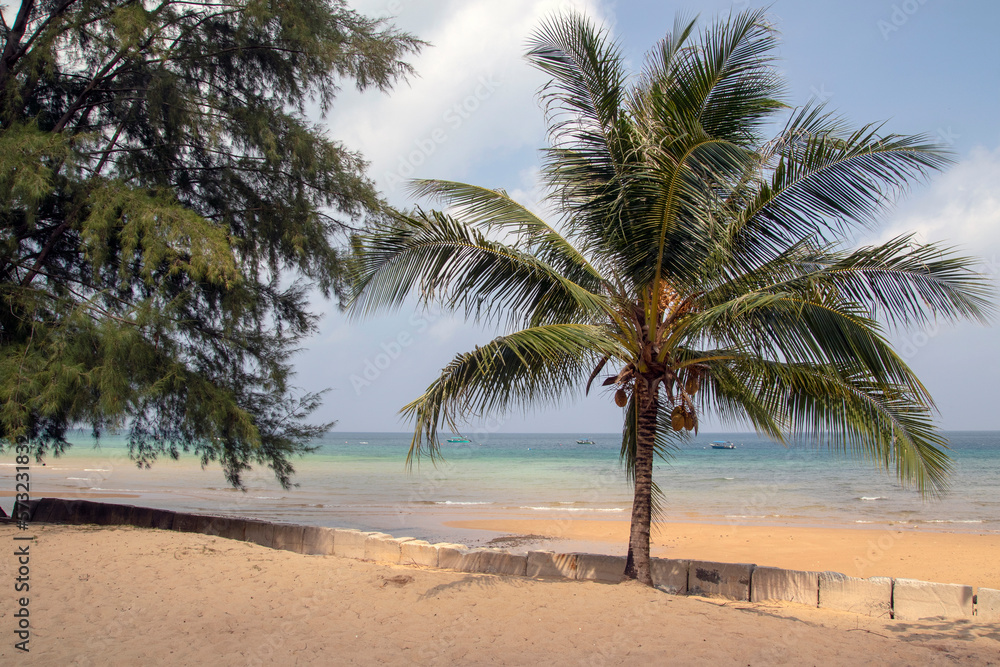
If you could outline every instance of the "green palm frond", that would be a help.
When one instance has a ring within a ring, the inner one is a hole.
[[[462,310],[469,316],[488,321],[506,317],[509,323],[541,323],[575,318],[590,319],[605,311],[605,299],[576,283],[536,256],[500,242],[489,240],[479,231],[443,214],[418,212],[414,215],[395,215],[391,223],[359,242],[356,248],[355,297],[350,306],[357,314],[368,314],[379,308],[398,308],[411,294],[426,302],[438,300],[448,308]]]
[[[500,337],[471,352],[458,355],[420,397],[403,408],[402,413],[417,422],[408,462],[426,450],[435,458],[439,451],[437,433],[443,423],[453,432],[460,432],[460,424],[485,414],[500,414],[515,409],[526,410],[536,406],[555,403],[565,398],[577,387],[602,356],[618,354],[618,345],[602,327],[579,324],[553,324],[533,327]]]
[[[817,108],[806,106],[795,116],[772,146],[773,153],[764,153],[759,177],[750,181],[733,199],[733,204],[742,204],[734,213],[735,220],[729,231],[730,261],[748,269],[779,255],[787,246],[812,238],[837,238],[850,228],[870,226],[911,182],[949,164],[948,153],[922,136],[880,135],[878,125],[867,125],[851,132],[842,120]]]
[[[730,15],[726,21],[717,22],[703,32],[697,44],[684,47],[693,30],[693,24],[675,24],[674,32],[655,47],[646,63],[644,78],[653,97],[662,107],[657,115],[665,125],[676,123],[678,119],[692,119],[709,135],[749,147],[758,142],[758,128],[784,105],[777,99],[784,87],[772,64],[777,43],[775,31],[766,19],[764,9]]]
[[[875,377],[908,386],[914,395],[930,400],[926,390],[880,332],[878,323],[865,310],[849,302],[785,291],[776,293],[757,292],[703,311],[693,316],[677,331],[680,337],[686,329],[725,343],[730,347],[750,352],[761,358],[816,365],[852,363],[860,364]]]
[[[929,404],[915,400],[909,386],[882,382],[857,367],[838,368],[811,364],[790,364],[749,359],[737,366],[746,375],[748,384],[756,384],[763,406],[783,420],[782,430],[792,437],[813,441],[873,463],[883,470],[893,470],[901,481],[916,485],[921,493],[937,494],[945,489],[951,465],[946,453],[947,441],[934,427]]]
[[[895,324],[924,324],[932,317],[953,321],[968,319],[986,323],[995,311],[994,295],[988,282],[971,268],[975,265],[975,258],[957,255],[953,250],[933,244],[914,244],[911,236],[902,236],[878,246],[863,247],[843,255],[825,258],[826,264],[815,267],[823,277],[829,276],[842,296],[868,305],[872,312]]]
[[[577,282],[595,291],[600,290],[602,278],[598,270],[592,266],[583,252],[544,220],[511,198],[503,190],[492,190],[478,186],[449,181],[421,179],[412,181],[410,193],[417,197],[431,197],[452,208],[451,213],[467,224],[514,237],[514,245],[532,254],[566,275],[572,275]]]

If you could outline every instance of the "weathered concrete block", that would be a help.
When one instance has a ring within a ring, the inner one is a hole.
[[[334,545],[335,549],[335,555],[339,557],[361,559],[365,559],[365,541],[369,534],[355,529],[335,529]]]
[[[688,582],[688,594],[748,601],[749,597],[752,571],[756,568],[754,564],[734,564],[692,560],[689,565]]]
[[[577,570],[577,554],[560,554],[548,551],[529,551],[527,555],[526,576],[533,577],[554,577],[575,579]]]
[[[32,499],[27,501],[15,500],[11,515],[11,519],[35,522],[34,515],[41,499]]]
[[[154,509],[150,523],[150,527],[163,530],[172,530],[174,521],[176,517],[176,512],[165,510]]]
[[[751,602],[778,601],[787,601],[814,607],[818,606],[819,572],[790,570],[770,567],[757,567],[752,571],[751,584]]]
[[[1000,590],[979,587],[975,596],[977,597],[975,609],[975,613],[977,620],[988,621],[1000,621]]]
[[[154,509],[145,507],[130,506],[127,519],[127,523],[133,526],[141,528],[147,528],[152,527]]]
[[[51,523],[69,523],[71,504],[73,501],[60,498],[43,498],[42,500],[48,501],[48,511],[45,520]],[[45,516],[45,504],[41,504],[38,511],[41,516]]]
[[[399,545],[401,546],[400,563],[407,565],[420,565],[432,567],[438,567],[438,547],[423,540],[412,540]]]
[[[626,561],[626,557],[608,555],[580,553],[576,555],[576,580],[588,580],[611,583],[619,583],[623,578]]]
[[[439,567],[474,573],[481,573],[518,576],[524,576],[527,565],[527,557],[513,555],[505,551],[495,550],[473,550],[446,546],[438,548]]]
[[[651,558],[651,574],[654,586],[670,594],[679,595],[687,594],[690,563],[690,560],[678,559]]]
[[[440,543],[434,546],[438,547],[439,568],[460,570],[465,562],[464,555],[470,551],[463,545],[448,543]]]
[[[950,618],[971,617],[973,613],[973,587],[963,585],[933,583],[910,579],[895,579],[893,589],[893,618],[903,620],[913,620],[938,617]]]
[[[128,522],[130,506],[111,503],[99,503],[94,522],[100,525],[126,525],[130,522]]]
[[[242,541],[246,539],[246,520],[229,517],[204,517],[199,531],[207,535],[213,535],[228,539],[240,540]]]
[[[373,534],[368,537],[365,542],[365,559],[382,562],[397,563],[400,561],[401,551],[401,544],[415,539],[411,537],[401,537],[397,538],[384,534]]]
[[[835,572],[821,572],[819,578],[819,607],[823,608],[850,612],[878,618],[890,618],[892,613],[892,579],[887,577],[856,578]]]
[[[172,530],[183,532],[201,532],[201,529],[204,525],[199,515],[184,513],[175,513],[172,526]]]
[[[32,514],[32,522],[55,522],[52,518],[53,511],[58,505],[63,515],[66,515],[65,503],[62,499],[50,498],[40,498],[38,504],[35,508]]]
[[[527,557],[523,555],[514,555],[505,551],[495,550],[482,550],[469,554],[471,560],[467,567],[459,568],[464,571],[513,576],[525,576],[527,563]]]
[[[268,522],[252,520],[247,520],[245,523],[245,541],[257,544],[264,547],[273,548],[274,540],[274,524]]]
[[[334,555],[335,551],[335,532],[332,528],[313,526],[305,526],[303,532],[302,545],[302,553],[310,555]]]
[[[276,524],[274,530],[272,548],[276,549],[285,550],[297,553],[302,553],[304,526],[291,524]]]
[[[96,524],[100,515],[102,505],[96,502],[84,500],[75,500],[69,502],[69,515],[66,522],[72,524]]]

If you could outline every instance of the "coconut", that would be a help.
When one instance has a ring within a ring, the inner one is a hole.
[[[691,412],[684,415],[684,420],[683,425],[685,429],[689,431],[693,430],[696,421],[694,412]],[[679,430],[678,428],[674,430]]]
[[[623,408],[627,405],[628,399],[627,394],[625,390],[619,387],[615,394],[615,402],[617,406]]]
[[[689,374],[686,380],[685,385],[685,392],[691,395],[695,395],[700,388],[700,379],[697,375]]]
[[[671,425],[674,431],[679,431],[685,427],[685,416],[682,406],[676,406],[671,413]]]

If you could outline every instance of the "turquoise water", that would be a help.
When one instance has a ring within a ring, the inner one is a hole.
[[[221,513],[319,525],[358,527],[433,539],[455,539],[456,531],[445,526],[444,521],[477,518],[574,518],[628,520],[631,494],[618,459],[617,434],[482,434],[470,436],[471,443],[444,443],[445,461],[436,467],[426,459],[408,475],[404,463],[410,435],[401,433],[334,433],[323,438],[319,452],[295,461],[297,488],[282,491],[266,468],[246,475],[247,492],[228,489],[218,465],[202,469],[193,456],[157,462],[150,470],[139,470],[127,458],[123,438],[104,437],[99,450],[83,435],[66,456],[31,466],[32,496],[80,494],[121,495],[111,501],[189,511]],[[950,489],[940,498],[923,500],[915,490],[903,488],[887,473],[824,449],[807,446],[785,447],[749,434],[702,434],[683,446],[669,462],[658,462],[654,477],[666,495],[663,518],[669,521],[704,521],[746,524],[884,526],[892,522],[948,531],[1000,532],[1000,432],[958,432],[948,434],[955,466]],[[0,490],[14,490],[13,455],[0,462]],[[707,444],[716,438],[735,442],[736,450],[713,450]],[[12,500],[7,493],[2,505],[9,511]],[[595,444],[576,444],[579,439],[592,439]]]

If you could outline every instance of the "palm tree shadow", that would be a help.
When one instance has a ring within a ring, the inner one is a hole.
[[[979,638],[987,638],[1000,643],[1000,625],[994,623],[978,622],[974,619],[934,619],[912,622],[900,622],[886,625],[885,629],[890,632],[896,633],[899,638],[905,641],[951,640],[966,641],[974,641]]]
[[[445,592],[475,589],[482,590],[494,590],[502,586],[517,585],[517,582],[523,582],[525,578],[509,575],[469,574],[458,580],[440,584],[429,589],[420,595],[418,599],[422,600],[434,598]]]

